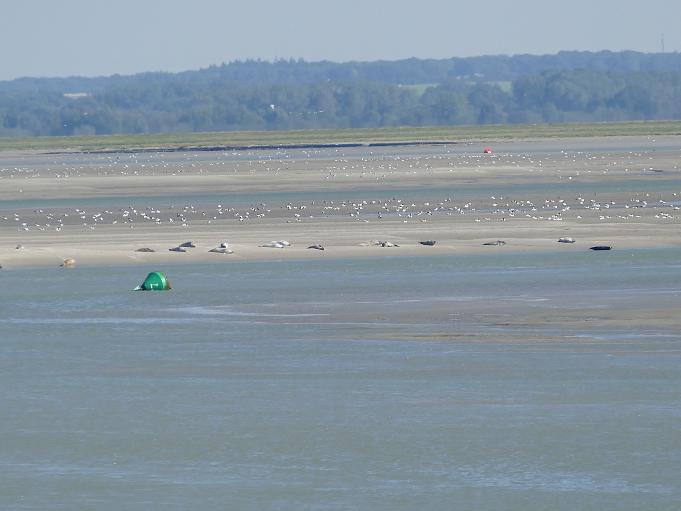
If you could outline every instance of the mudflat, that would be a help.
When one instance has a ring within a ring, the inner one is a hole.
[[[472,142],[435,145],[273,150],[112,153],[78,153],[0,152],[0,263],[4,269],[29,266],[57,266],[70,257],[79,265],[151,264],[246,260],[407,256],[505,251],[584,251],[597,244],[617,249],[680,247],[679,227],[681,200],[681,136],[647,137],[632,136]],[[189,240],[196,246],[183,252],[170,250]],[[226,253],[208,251],[227,243]],[[492,154],[482,153],[485,146],[492,146]],[[271,242],[286,241],[281,248]],[[324,250],[307,248],[319,244]]]

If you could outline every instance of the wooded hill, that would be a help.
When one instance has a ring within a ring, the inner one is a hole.
[[[88,78],[24,78],[0,83],[0,136],[9,137],[98,134],[368,127],[509,123],[528,123],[681,119],[681,53],[646,54],[634,52],[562,52],[555,55],[490,56],[436,60],[422,59],[370,62],[240,61],[195,71]]]

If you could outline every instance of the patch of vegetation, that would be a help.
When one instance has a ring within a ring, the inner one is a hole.
[[[514,125],[681,119],[681,54],[595,53],[566,52],[551,56],[498,56],[457,59],[335,64],[330,62],[308,63],[302,61],[244,62],[184,73],[148,73],[126,77],[49,79],[24,79],[0,83],[0,137],[71,136],[205,132],[286,131],[429,126]]]

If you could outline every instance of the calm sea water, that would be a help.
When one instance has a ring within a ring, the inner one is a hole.
[[[203,510],[243,509],[250,510],[450,510],[678,510],[681,500],[681,339],[677,323],[644,321],[652,311],[681,307],[681,250],[625,251],[605,253],[521,255],[500,252],[480,257],[438,257],[251,263],[165,267],[174,289],[166,293],[131,293],[151,268],[135,267],[16,270],[0,272],[0,509]]]

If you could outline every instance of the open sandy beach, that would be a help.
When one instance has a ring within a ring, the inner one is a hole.
[[[433,255],[498,251],[583,251],[594,245],[610,245],[614,248],[680,247],[681,195],[681,136],[527,140],[406,147],[259,150],[234,152],[53,154],[21,152],[0,152],[0,263],[4,269],[31,266],[57,266],[70,257],[79,265],[149,264],[162,267],[164,263],[247,260]],[[183,253],[168,250],[190,240],[196,246]],[[275,248],[262,246],[274,241],[288,241],[290,246]],[[208,251],[227,242],[229,254]],[[575,243],[557,243],[562,236],[575,239]],[[481,152],[486,145],[494,147],[492,155]],[[425,240],[436,240],[434,247],[419,244]],[[319,243],[325,251],[307,248]],[[155,252],[137,252],[142,247]]]

